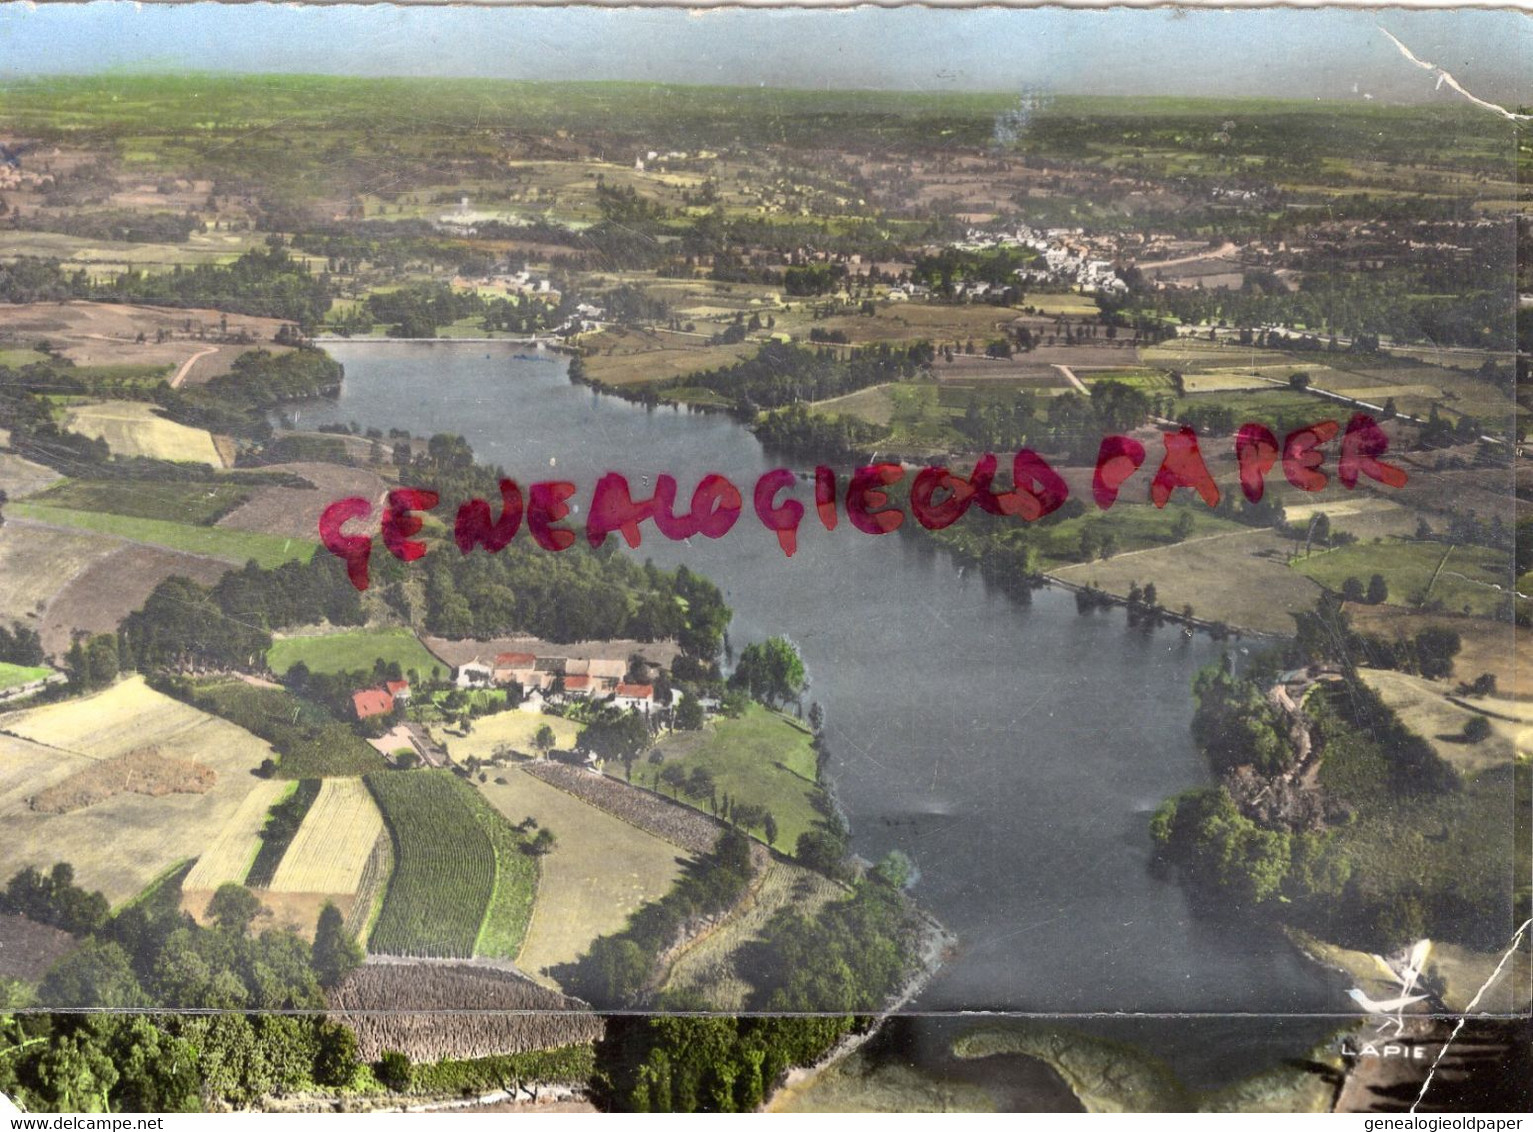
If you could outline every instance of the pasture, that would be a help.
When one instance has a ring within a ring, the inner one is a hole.
[[[1362,542],[1293,560],[1294,570],[1337,592],[1349,578],[1358,578],[1365,586],[1374,573],[1382,574],[1389,589],[1388,603],[1405,606],[1433,606],[1449,612],[1483,616],[1494,614],[1511,589],[1511,554],[1489,548],[1396,538],[1377,542]]]
[[[555,735],[555,749],[571,751],[583,729],[581,725],[563,718],[513,709],[479,717],[472,722],[467,736],[446,735],[445,746],[455,762],[464,763],[470,756],[485,761],[512,752],[530,755],[534,752],[534,737],[543,726],[548,726]]]
[[[105,480],[66,480],[35,496],[34,501],[46,506],[208,526],[249,499],[252,490],[232,484]]]
[[[289,560],[308,561],[317,549],[317,542],[217,527],[201,527],[185,523],[132,517],[85,510],[69,509],[28,502],[9,505],[8,510],[19,517],[50,525],[87,531],[192,554],[199,554],[240,564],[253,559],[264,567],[271,568]]]
[[[1246,528],[1205,535],[1197,533],[1183,543],[1115,555],[1109,559],[1051,569],[1051,575],[1077,585],[1092,585],[1122,598],[1133,583],[1155,582],[1158,601],[1164,608],[1178,612],[1190,604],[1196,617],[1261,632],[1290,634],[1295,630],[1291,613],[1313,609],[1320,590],[1314,583],[1285,566],[1291,543],[1272,532]],[[1198,524],[1216,521],[1202,516]]]
[[[272,892],[317,893],[353,896],[357,893],[376,842],[384,831],[383,819],[366,786],[357,778],[331,778],[323,781],[318,795],[284,854],[268,887]]]
[[[376,661],[398,663],[402,673],[418,672],[422,679],[447,677],[451,673],[420,642],[413,632],[406,629],[381,628],[306,636],[286,636],[275,640],[267,656],[269,666],[280,675],[285,675],[295,664],[302,662],[312,673],[321,674],[362,671],[370,674]]]
[[[635,780],[671,797],[672,790],[658,781],[663,766],[676,765],[689,774],[697,767],[706,768],[712,775],[720,795],[727,793],[738,803],[762,805],[773,815],[779,829],[775,846],[791,853],[800,835],[811,829],[820,818],[812,803],[816,785],[816,759],[809,732],[799,724],[753,703],[738,719],[719,718],[698,732],[673,731],[657,747],[665,759],[661,768],[651,764],[635,765]],[[689,798],[683,790],[678,799],[710,813],[710,798]],[[763,839],[762,830],[754,829],[751,834]]]
[[[553,986],[547,971],[578,958],[596,938],[621,931],[632,911],[664,895],[680,874],[684,854],[677,847],[522,771],[514,769],[479,786],[482,795],[511,823],[531,817],[555,834],[558,843],[551,853],[541,859],[537,901],[516,963],[527,975]]]
[[[52,674],[54,670],[46,667],[24,666],[4,662],[0,662],[0,692],[43,679]]]
[[[64,428],[83,435],[105,440],[113,454],[126,457],[141,456],[161,460],[201,463],[220,469],[225,465],[207,430],[190,428],[157,415],[154,404],[143,402],[105,402],[73,407],[66,413]]]
[[[272,751],[265,743],[242,729],[149,689],[140,679],[132,677],[96,694],[0,716],[0,730],[9,733],[3,758],[20,762],[21,778],[6,794],[5,836],[0,839],[0,875],[8,876],[29,863],[45,868],[62,859],[74,865],[81,886],[102,890],[115,905],[127,900],[175,863],[200,857],[225,828],[248,796],[261,782],[252,772]],[[98,760],[110,759],[146,745],[157,746],[163,758],[197,762],[213,771],[217,779],[206,793],[172,794],[158,798],[126,792],[68,814],[43,814],[22,808],[22,799]]]

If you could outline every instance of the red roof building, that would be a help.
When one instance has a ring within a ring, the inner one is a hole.
[[[373,688],[356,692],[353,696],[353,704],[358,720],[391,712],[394,707],[394,697],[386,690],[379,688]]]
[[[505,652],[497,655],[495,659],[495,667],[511,669],[530,669],[535,667],[537,658],[534,654],[522,652]]]
[[[619,683],[616,690],[616,696],[642,700],[652,699],[654,690],[652,684]]]
[[[391,680],[385,682],[384,686],[387,692],[397,700],[408,701],[411,693],[411,688],[408,680]]]

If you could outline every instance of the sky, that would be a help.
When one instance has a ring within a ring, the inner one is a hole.
[[[823,10],[658,9],[147,4],[101,2],[86,4],[0,3],[0,78],[62,73],[212,71],[446,76],[552,80],[579,78],[780,87],[1007,91],[1034,88],[1060,93],[1375,99],[1388,102],[1456,99],[1431,73],[1411,65],[1378,29],[1387,28],[1421,58],[1443,67],[1475,95],[1503,104],[1533,102],[1533,15],[1511,11],[1299,10],[947,10],[926,8]]]

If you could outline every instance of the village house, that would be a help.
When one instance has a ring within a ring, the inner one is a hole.
[[[476,660],[464,663],[456,669],[454,681],[455,685],[460,688],[478,688],[489,687],[493,682],[493,671],[490,666]]]
[[[640,684],[618,683],[612,702],[618,708],[624,710],[635,710],[647,715],[651,714],[657,707],[652,684]]]
[[[384,688],[371,688],[355,692],[352,698],[354,710],[359,720],[379,715],[385,715],[393,711],[395,704],[394,696]]]

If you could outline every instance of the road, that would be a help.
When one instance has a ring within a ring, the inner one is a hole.
[[[220,347],[216,346],[206,347],[194,354],[183,363],[169,383],[172,388],[179,388],[190,371],[197,361],[204,357],[217,352]]]

